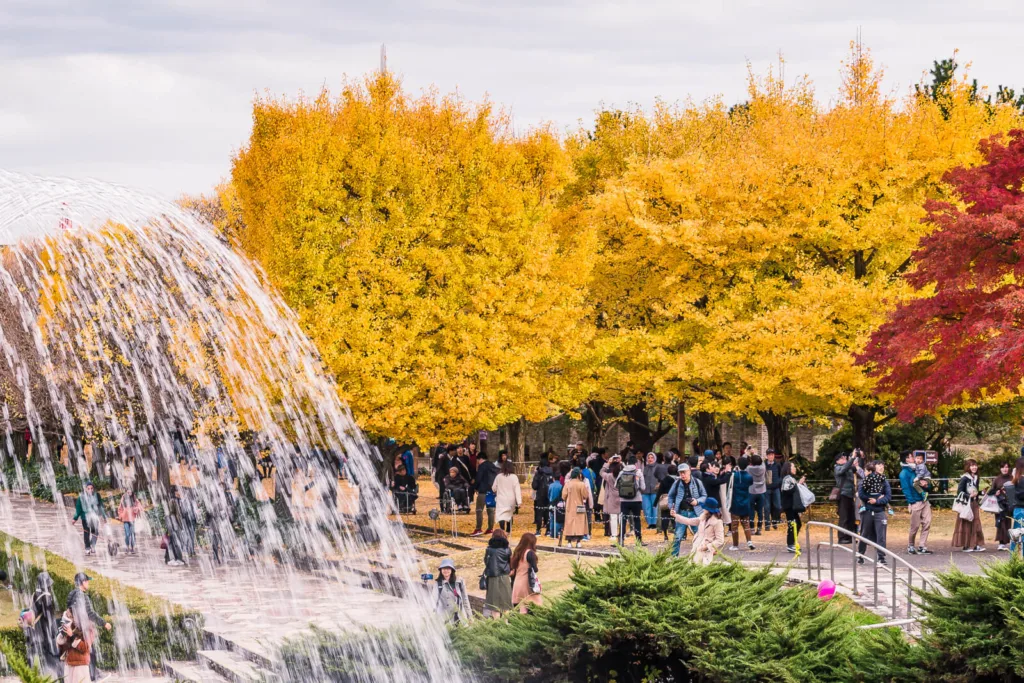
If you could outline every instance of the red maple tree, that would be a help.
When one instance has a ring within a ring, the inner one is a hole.
[[[917,268],[905,277],[918,292],[934,287],[934,295],[903,302],[872,337],[860,361],[874,364],[881,392],[892,394],[901,418],[908,418],[983,397],[1004,388],[1016,390],[1024,376],[1024,155],[1024,131],[1013,130],[1007,141],[994,138],[980,143],[987,162],[978,167],[953,169],[944,177],[967,207],[963,209],[950,202],[931,201],[925,206],[937,230],[922,240],[913,256]]]

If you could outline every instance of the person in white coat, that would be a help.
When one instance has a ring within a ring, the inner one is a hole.
[[[522,495],[520,482],[512,462],[506,461],[501,465],[501,472],[495,479],[492,489],[495,495],[496,511],[496,516],[500,529],[511,535],[511,530],[513,517],[518,508],[522,503]]]

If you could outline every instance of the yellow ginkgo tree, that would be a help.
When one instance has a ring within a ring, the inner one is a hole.
[[[427,444],[520,419],[544,419],[560,408],[573,408],[593,389],[593,331],[585,316],[584,295],[591,265],[591,242],[559,233],[551,222],[570,167],[560,140],[544,129],[516,138],[506,117],[489,106],[468,107],[456,96],[409,97],[390,73],[380,73],[346,86],[337,98],[323,92],[314,99],[256,101],[252,136],[233,162],[232,181],[243,219],[232,227],[230,239],[262,265],[316,344],[361,427],[375,436]]]

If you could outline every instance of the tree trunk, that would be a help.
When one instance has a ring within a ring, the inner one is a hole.
[[[771,410],[767,411],[758,411],[767,429],[768,435],[768,446],[778,454],[782,454],[785,460],[791,459],[792,451],[790,432],[790,416],[778,414]]]
[[[515,465],[516,469],[519,474],[525,474],[526,470],[525,459],[526,429],[526,420],[521,416],[519,419],[507,425],[507,429],[509,449],[509,460]]]
[[[652,429],[646,403],[642,401],[629,407],[623,414],[627,419],[624,425],[629,435],[629,440],[633,442],[634,448],[639,452],[645,454],[652,451],[657,441],[667,434],[670,428],[663,427],[659,420],[658,426]]]
[[[720,438],[717,432],[715,424],[715,414],[704,411],[697,411],[695,415],[698,433],[697,438],[698,448],[700,452],[698,455],[706,450],[712,450],[719,447],[718,440]]]
[[[852,404],[848,413],[853,435],[853,446],[862,450],[867,458],[875,455],[875,432],[877,407],[859,404]]]
[[[682,455],[686,456],[686,447],[687,435],[686,422],[685,403],[680,400],[677,405],[676,418],[677,440],[677,448]]]
[[[607,428],[606,419],[611,416],[611,410],[602,403],[595,401],[584,404],[583,409],[583,417],[586,427],[586,444],[589,449],[596,449],[602,445]]]

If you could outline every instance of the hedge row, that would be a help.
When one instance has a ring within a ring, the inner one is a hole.
[[[186,610],[136,588],[91,572],[89,595],[98,614],[108,615],[113,612],[113,600],[119,600],[131,616],[138,635],[138,654],[142,664],[157,667],[163,659],[194,659],[200,646],[202,615],[194,611]],[[74,576],[79,570],[74,564],[64,558],[0,532],[0,566],[6,567],[14,589],[28,596],[34,591],[38,574],[46,570],[53,581],[54,598],[59,606],[66,607],[68,595],[74,587]],[[112,668],[120,663],[122,654],[116,648],[113,632],[101,631],[99,652],[105,668]],[[25,638],[19,628],[0,629],[0,639],[11,645],[22,658],[26,656]]]

